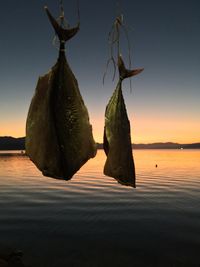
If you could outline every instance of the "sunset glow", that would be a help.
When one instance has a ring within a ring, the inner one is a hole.
[[[190,143],[194,143],[199,142],[200,138],[200,125],[197,120],[189,121],[180,121],[177,119],[172,120],[168,118],[159,119],[146,117],[148,118],[135,118],[133,122],[130,119],[131,125],[131,136],[132,142],[137,144],[142,143],[169,142],[175,142],[183,144]],[[26,119],[24,115],[24,119],[19,120],[15,119],[11,119],[7,121],[1,122],[0,136],[6,136],[21,137],[25,136],[25,125]],[[91,116],[90,123],[92,124],[94,137],[95,141],[99,143],[103,143],[104,120],[104,116],[102,113],[102,117],[95,118]]]
[[[178,3],[156,3],[156,8],[148,2],[142,2],[122,1],[122,8],[124,15],[124,22],[134,30],[130,32],[130,43],[132,50],[132,68],[145,68],[141,74],[132,78],[133,89],[131,94],[128,80],[123,82],[123,92],[131,127],[132,143],[174,142],[183,143],[191,143],[200,142],[200,116],[199,101],[200,97],[199,52],[200,43],[198,3],[194,2],[182,4]],[[1,76],[0,83],[0,136],[7,136],[20,137],[25,136],[25,125],[29,106],[34,93],[39,76],[45,74],[56,62],[58,55],[58,51],[52,44],[54,32],[48,23],[41,1],[31,1],[31,6],[27,5],[22,1],[12,1],[12,7],[6,1],[1,11],[1,20],[7,22],[0,25],[1,35],[6,37],[1,41],[2,49],[0,65]],[[116,79],[112,82],[113,66],[110,66],[103,86],[102,80],[109,54],[107,38],[115,11],[115,4],[111,1],[106,3],[109,12],[106,12],[104,2],[92,3],[93,15],[82,1],[80,5],[81,15],[83,22],[76,38],[70,40],[66,47],[66,55],[68,62],[78,81],[81,94],[87,108],[93,129],[94,138],[96,142],[102,143],[103,139],[105,108],[116,86],[118,78],[118,72],[116,72]],[[69,19],[75,26],[75,18],[74,1],[66,3]],[[127,66],[128,62],[128,51],[126,41],[122,35],[121,49]],[[51,1],[49,8],[56,11],[58,7],[56,1]],[[30,31],[32,38],[25,38]],[[13,20],[8,20],[7,13],[11,16]],[[24,20],[32,22],[29,24],[24,24]],[[15,40],[15,49],[13,49],[13,40]],[[15,20],[15,27],[12,26]]]

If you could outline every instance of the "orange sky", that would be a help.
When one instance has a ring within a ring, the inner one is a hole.
[[[200,110],[199,106],[200,92],[200,77],[199,72],[200,68],[199,51],[200,44],[199,23],[199,1],[194,1],[183,4],[179,1],[156,1],[149,5],[150,1],[121,1],[126,26],[135,29],[129,32],[129,41],[131,49],[132,68],[144,67],[144,72],[132,79],[132,94],[130,92],[128,79],[123,82],[123,93],[131,125],[132,143],[168,142],[189,143],[200,142]],[[55,63],[59,52],[51,43],[55,33],[43,11],[41,1],[30,1],[32,13],[29,5],[24,5],[23,1],[2,1],[1,16],[0,30],[2,38],[0,68],[1,77],[0,82],[0,136],[10,136],[19,137],[25,135],[25,125],[28,109],[36,87],[38,77],[45,74]],[[80,91],[90,116],[90,121],[93,126],[94,137],[97,142],[103,142],[104,114],[106,106],[117,84],[118,78],[118,71],[116,71],[116,79],[112,82],[113,66],[109,66],[104,86],[102,82],[107,60],[110,56],[107,38],[114,19],[114,6],[112,1],[106,1],[109,12],[105,12],[105,1],[98,1],[98,5],[93,5],[92,14],[90,6],[81,8],[82,17],[84,22],[78,35],[67,44],[66,55],[70,66],[78,81]],[[125,61],[125,65],[128,66],[128,45],[124,34],[122,34],[120,49]],[[75,19],[74,10],[75,6],[72,2],[66,9],[68,16]],[[52,12],[58,11],[58,1],[52,1]],[[31,23],[24,23],[25,19],[22,12]]]
[[[192,143],[200,142],[200,125],[197,120],[181,121],[180,118],[173,118],[173,120],[170,118],[151,118],[139,116],[134,116],[134,120],[132,120],[130,115],[131,128],[132,140],[133,143],[142,143],[165,142]],[[0,132],[0,136],[8,136],[21,137],[25,135],[25,122],[26,118],[17,119],[10,118],[5,121],[1,122]],[[103,137],[104,121],[104,117],[98,116],[91,116],[90,121],[93,126],[93,131],[94,137],[96,141],[102,143]]]

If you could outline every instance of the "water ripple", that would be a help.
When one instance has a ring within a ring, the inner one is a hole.
[[[200,229],[199,225],[200,217],[200,151],[156,151],[147,151],[134,151],[137,179],[137,188],[135,189],[118,184],[113,178],[104,176],[102,172],[105,159],[104,151],[99,151],[96,158],[90,161],[69,181],[55,180],[47,177],[43,177],[27,157],[18,156],[6,157],[0,156],[0,233],[1,241],[14,243],[25,249],[30,246],[30,241],[39,247],[38,242],[47,244],[50,237],[55,243],[53,247],[55,253],[60,253],[54,239],[58,238],[60,243],[63,238],[73,240],[77,237],[80,243],[81,238],[86,240],[103,238],[108,243],[112,241],[113,246],[117,245],[116,240],[121,240],[123,245],[130,243],[132,248],[146,247],[154,249],[155,245],[160,252],[166,247],[169,253],[174,253],[173,246],[177,245],[181,248],[184,256],[184,248],[189,247],[193,248],[192,257],[196,263],[195,249],[200,246]],[[62,249],[69,247],[65,241]],[[32,254],[36,253],[36,250],[32,249]],[[155,163],[159,165],[155,169]]]

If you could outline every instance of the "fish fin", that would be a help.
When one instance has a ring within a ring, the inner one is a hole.
[[[131,70],[127,72],[127,77],[131,77],[136,75],[140,73],[145,69],[143,68],[139,68],[137,69]]]
[[[56,33],[57,34],[60,41],[65,41],[65,42],[72,38],[74,36],[75,36],[78,31],[79,31],[80,24],[79,22],[77,26],[73,28],[65,29],[59,25],[55,18],[52,15],[48,9],[48,8],[46,5],[44,8],[51,23]]]
[[[123,79],[131,77],[136,75],[140,73],[145,69],[143,68],[142,68],[131,70],[126,69],[124,62],[121,55],[119,55],[118,60],[118,66],[120,78],[123,80]]]

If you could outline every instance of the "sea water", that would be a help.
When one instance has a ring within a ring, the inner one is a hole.
[[[89,160],[70,181],[65,181],[44,177],[31,161],[25,155],[5,152],[0,154],[0,247],[14,248],[23,250],[25,262],[32,266],[64,267],[99,266],[128,266],[200,266],[200,150],[133,150],[136,169],[137,183],[137,189],[120,185],[114,178],[103,176],[103,167],[106,159],[103,150],[98,150],[97,156],[93,159]]]

